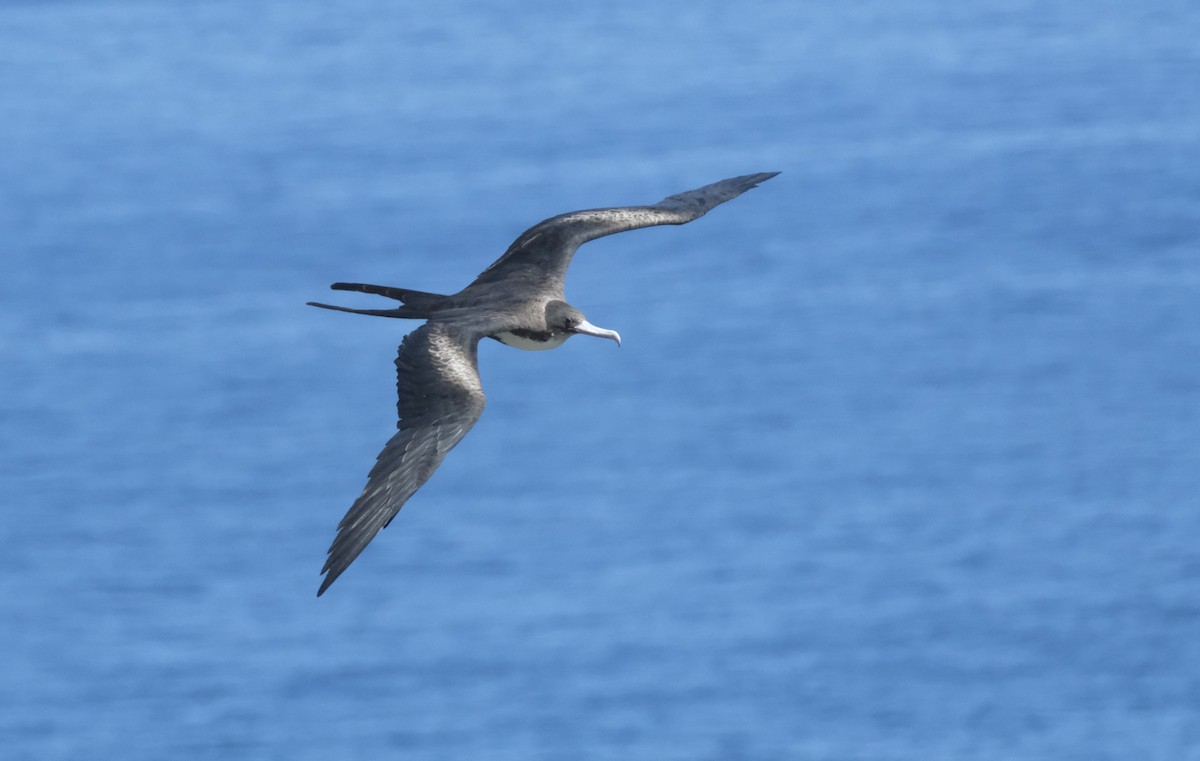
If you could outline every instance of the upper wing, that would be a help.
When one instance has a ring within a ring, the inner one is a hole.
[[[354,560],[381,529],[388,524],[406,502],[439,466],[447,452],[456,445],[480,417],[485,401],[477,369],[478,338],[445,325],[426,324],[404,338],[397,357],[399,429],[383,449],[370,473],[366,487],[342,520],[322,572],[327,573],[318,592],[319,597]]]
[[[765,172],[731,178],[668,197],[654,205],[596,209],[570,212],[543,221],[526,231],[514,241],[505,254],[480,275],[472,284],[491,283],[516,278],[561,289],[571,259],[578,247],[585,242],[616,233],[650,226],[687,223],[703,215],[714,207],[731,199],[775,176],[779,172]]]

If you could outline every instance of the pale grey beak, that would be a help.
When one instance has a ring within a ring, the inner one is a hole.
[[[572,329],[576,333],[614,340],[619,347],[621,344],[621,338],[618,332],[597,327],[586,320],[583,320]]]

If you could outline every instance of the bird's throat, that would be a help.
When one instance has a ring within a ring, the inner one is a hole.
[[[508,346],[529,351],[536,351],[552,349],[563,344],[571,334],[566,332],[560,333],[540,332],[521,329],[497,333],[493,336]]]

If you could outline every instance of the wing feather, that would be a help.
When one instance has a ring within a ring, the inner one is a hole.
[[[542,283],[561,290],[571,259],[579,246],[594,239],[621,232],[651,226],[684,224],[700,217],[713,208],[775,176],[779,172],[765,172],[731,178],[668,197],[653,205],[594,209],[571,212],[544,220],[526,231],[514,241],[505,254],[480,275],[471,285],[497,282],[518,278],[527,282]]]
[[[318,592],[319,597],[343,573],[381,529],[391,521],[410,497],[427,481],[446,455],[465,435],[480,417],[485,401],[477,369],[477,338],[444,325],[427,324],[405,337],[400,347],[397,359],[399,429],[384,447],[369,475],[366,487],[341,521],[322,571],[325,575]]]

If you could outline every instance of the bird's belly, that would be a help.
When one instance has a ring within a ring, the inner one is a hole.
[[[530,334],[522,335],[509,331],[503,331],[493,336],[508,346],[529,351],[536,351],[552,349],[558,347],[570,337],[570,333],[552,334]]]

